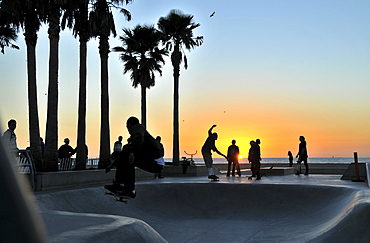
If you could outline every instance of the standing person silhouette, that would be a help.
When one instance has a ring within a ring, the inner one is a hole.
[[[249,151],[249,154],[248,159],[251,164],[251,168],[252,176],[250,177],[254,177],[257,176],[256,180],[260,180],[261,179],[260,172],[260,165],[261,157],[260,148],[259,143],[260,145],[260,139],[256,139],[255,143],[254,141],[251,141],[250,143],[251,147]]]
[[[239,148],[236,144],[236,140],[232,140],[232,146],[231,144],[228,148],[227,156],[228,160],[228,168],[227,175],[225,176],[230,176],[231,165],[231,163],[233,167],[232,168],[231,175],[234,176],[235,176],[235,169],[237,169],[237,173],[239,176],[240,177],[241,175],[239,161],[238,161],[240,150],[239,152]]]
[[[76,153],[76,150],[74,149],[69,145],[70,141],[68,138],[65,138],[64,141],[65,144],[61,146],[60,147],[58,151],[58,158],[61,159],[60,162],[60,170],[68,170],[72,169],[72,160],[69,158]]]
[[[58,158],[69,158],[73,155],[74,155],[76,151],[69,145],[70,141],[69,138],[65,138],[64,141],[65,144],[60,147],[58,151]]]
[[[291,151],[288,151],[288,154],[287,154],[289,158],[289,167],[292,167],[293,163],[293,155]]]
[[[155,180],[158,176],[158,179],[163,179],[164,177],[162,175],[162,171],[164,167],[165,163],[164,159],[165,158],[161,157],[157,159],[156,160],[159,165],[161,165],[161,169],[157,174],[156,172],[154,178]],[[163,150],[164,152],[164,147],[162,143],[161,142],[161,137],[159,136],[157,136],[156,139]]]
[[[299,150],[296,156],[297,159],[298,157],[297,165],[298,163],[297,169],[297,173],[295,174],[300,175],[301,173],[301,164],[303,160],[306,170],[304,175],[308,175],[308,170],[309,172],[307,160],[308,159],[307,144],[304,136],[300,136],[299,139],[300,143],[299,146]]]
[[[4,133],[2,138],[5,146],[11,154],[17,157],[18,155],[19,150],[17,146],[17,139],[16,135],[14,131],[16,128],[17,123],[16,120],[12,119],[8,121],[8,128]]]
[[[256,176],[255,173],[255,167],[254,169],[255,164],[251,162],[253,161],[253,160],[254,150],[253,152],[255,141],[253,140],[251,141],[250,142],[250,146],[248,154],[248,160],[251,165],[250,168],[252,174],[251,177],[255,177]]]
[[[208,174],[209,174],[208,178],[210,179],[217,180],[219,177],[214,174],[213,169],[213,162],[211,150],[224,157],[227,159],[227,157],[219,151],[216,147],[215,142],[218,138],[218,134],[216,133],[212,133],[213,128],[217,125],[213,125],[208,131],[208,136],[201,150],[203,158],[204,161],[208,170]]]
[[[120,152],[122,148],[122,143],[123,137],[121,136],[119,136],[118,139],[114,144],[114,152]]]
[[[122,149],[122,143],[123,137],[121,136],[119,136],[117,141],[114,143],[113,152],[111,156],[112,161],[113,160],[117,158]]]

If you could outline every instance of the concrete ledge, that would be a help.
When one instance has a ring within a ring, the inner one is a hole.
[[[208,175],[208,173],[207,169],[204,165],[188,166],[187,167],[185,173],[184,172],[185,169],[181,165],[175,166],[170,166],[165,166],[162,172],[162,173],[164,177],[169,176],[169,177],[173,176],[180,177],[189,177],[200,176],[204,176]],[[217,170],[215,170],[215,173],[219,174]]]
[[[37,173],[36,182],[36,191],[46,191],[62,189],[67,189],[83,187],[98,186],[111,183],[113,181],[115,174],[115,168],[110,173],[106,174],[105,170],[99,169],[95,169],[93,170],[81,170],[63,171],[53,172]],[[164,177],[189,177],[204,176],[208,175],[207,168],[204,166],[188,166],[184,175],[183,172],[183,167],[179,165],[180,166],[165,166],[162,172]],[[137,168],[135,170],[136,177],[136,181],[154,179],[154,174],[145,171]],[[219,174],[217,170],[215,170],[215,174]]]
[[[113,181],[115,174],[115,169],[112,169],[110,173],[105,173],[105,170],[99,169],[93,170],[83,170],[50,172],[42,173],[37,174],[37,179],[36,191],[45,191],[61,189],[65,189],[81,187],[94,186],[102,185],[111,183]],[[145,180],[154,178],[153,174],[136,168],[135,172],[136,174],[136,180]]]
[[[83,170],[79,171],[61,171],[55,172],[37,173],[37,182],[36,191],[54,190],[59,189],[73,188],[77,186],[77,185],[82,186],[90,186],[99,184],[103,184],[107,182],[112,181],[114,177],[114,173],[110,173],[106,174],[103,170]]]
[[[264,167],[263,169],[262,167],[260,171],[262,175],[264,172],[267,175],[280,175],[284,176],[285,175],[289,175],[294,174],[294,168],[292,167],[273,167],[270,171],[270,168],[268,167]]]
[[[339,175],[343,175],[347,169],[350,163],[337,164],[325,163],[310,163],[308,164],[309,168],[309,174],[324,174]],[[293,168],[295,174],[297,167],[297,163],[293,164],[293,167],[288,167],[287,164],[272,164],[264,163],[260,166],[265,167],[269,167],[273,165],[274,165],[274,169],[282,167],[291,168]],[[305,172],[305,168],[304,164],[301,165],[302,170],[303,174]]]
[[[341,178],[343,180],[354,180],[358,179],[356,177],[355,163],[351,163],[348,167],[347,169]],[[360,162],[362,163],[358,163],[359,174],[360,178],[359,179],[364,181],[367,180],[367,176],[366,165],[368,163],[364,163]]]
[[[92,186],[101,186],[105,184],[111,183],[114,178],[115,172],[114,169],[106,175],[105,170],[97,169],[93,170],[66,171],[38,173],[37,176],[36,191],[48,191],[52,190],[76,188]],[[162,173],[164,177],[190,177],[205,176],[209,174],[205,165],[188,166],[184,175],[182,165],[176,166],[172,166],[166,165]],[[309,174],[338,174],[343,175],[350,164],[309,164]],[[286,167],[283,165],[274,165],[274,168],[270,171],[268,171],[272,164],[262,164],[262,168],[261,172],[270,175],[288,175],[293,174],[296,170],[296,166],[292,167]],[[135,172],[137,181],[154,179],[154,174],[136,168]],[[214,172],[218,174],[227,170],[227,164],[214,164]],[[250,174],[249,168],[250,164],[241,164],[242,173],[243,175]],[[303,173],[305,168],[302,165]]]

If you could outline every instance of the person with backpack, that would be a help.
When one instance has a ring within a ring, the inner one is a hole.
[[[111,170],[113,166],[117,167],[115,178],[112,185],[105,185],[104,187],[108,190],[119,193],[124,196],[132,198],[136,198],[135,183],[135,166],[151,173],[159,173],[163,167],[155,160],[164,156],[164,149],[160,145],[158,141],[152,137],[142,124],[140,124],[138,118],[134,117],[129,117],[126,124],[130,136],[127,144],[123,146],[121,151],[116,159],[106,168],[106,174]]]
[[[164,159],[165,158],[161,157],[157,159],[156,158],[156,162],[160,165],[161,165],[161,169],[157,174],[156,172],[154,178],[155,180],[158,176],[158,179],[164,179],[163,174],[162,176],[162,171],[164,167],[165,163]],[[161,142],[161,137],[159,136],[157,136],[156,139],[163,150],[164,152],[164,147],[162,143]]]

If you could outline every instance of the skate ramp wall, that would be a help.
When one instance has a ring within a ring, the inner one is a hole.
[[[370,236],[367,225],[370,221],[369,210],[369,194],[352,188],[310,185],[249,184],[217,183],[167,183],[151,184],[137,184],[137,197],[126,204],[119,202],[114,202],[113,198],[104,194],[104,188],[91,188],[56,192],[36,195],[36,200],[42,212],[62,211],[78,214],[91,214],[110,215],[133,218],[142,221],[145,229],[151,231],[153,236],[159,233],[158,242],[163,238],[169,242],[221,242],[225,241],[232,242],[274,242],[279,241],[302,242],[349,242],[354,240],[358,242],[367,242]]]

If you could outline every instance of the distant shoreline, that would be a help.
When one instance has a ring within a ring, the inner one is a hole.
[[[315,163],[320,164],[346,164],[354,162],[354,158],[348,157],[309,157],[308,159],[308,163],[315,164]],[[261,164],[289,164],[289,161],[287,157],[283,158],[263,158],[262,157]],[[220,164],[227,163],[226,159],[224,158],[214,158],[213,160],[214,164]],[[370,157],[362,157],[358,158],[359,163],[360,162],[370,162]],[[246,158],[242,158],[238,160],[240,164],[249,164],[249,162]],[[204,164],[204,162],[202,158],[193,158],[194,161],[198,164]],[[172,162],[172,158],[165,158],[165,162]],[[294,157],[293,164],[297,164],[297,159],[295,158]],[[186,158],[189,159],[191,158]]]

